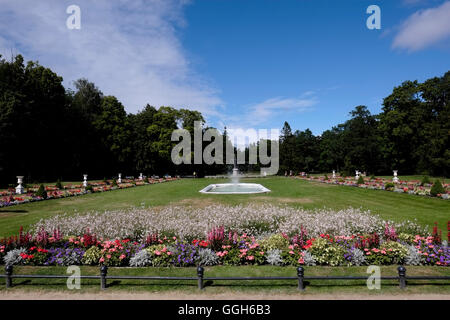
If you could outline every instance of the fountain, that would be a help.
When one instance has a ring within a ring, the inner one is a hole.
[[[271,191],[260,184],[248,183],[239,183],[239,171],[237,167],[236,158],[235,160],[234,167],[232,171],[231,180],[232,183],[216,184],[211,184],[198,192],[209,194],[247,194],[266,193]]]

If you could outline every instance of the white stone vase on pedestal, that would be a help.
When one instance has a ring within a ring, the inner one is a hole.
[[[394,174],[393,181],[394,183],[398,183],[399,181],[399,179],[397,175],[398,171],[399,170],[393,170],[393,176]]]
[[[143,180],[143,173],[140,173],[139,180]]]
[[[336,173],[334,169],[332,172],[332,177],[333,179],[336,178]]]
[[[118,175],[118,180],[117,181],[118,183],[122,183],[121,174],[120,172]]]
[[[359,175],[360,173],[357,169],[355,172],[356,174],[355,179],[358,180],[360,176]]]
[[[18,182],[17,180],[18,185],[15,190],[16,190],[16,194],[22,194],[24,193],[24,189],[22,185],[23,179],[25,177],[21,176],[17,176]]]
[[[88,185],[87,179],[88,175],[86,174],[83,175],[84,180],[83,183],[83,187],[85,187],[85,189]]]

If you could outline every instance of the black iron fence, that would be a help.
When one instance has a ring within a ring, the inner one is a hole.
[[[100,275],[79,275],[80,279],[100,279],[100,288],[103,290],[107,288],[107,280],[186,280],[197,281],[198,289],[202,290],[205,286],[205,282],[217,280],[228,281],[237,280],[241,281],[250,280],[295,280],[298,284],[298,290],[302,291],[306,289],[305,281],[316,280],[341,280],[345,281],[352,280],[367,280],[368,276],[305,276],[305,270],[302,266],[297,268],[297,276],[289,277],[276,276],[272,277],[205,277],[204,267],[197,267],[197,273],[195,277],[174,277],[152,276],[130,276],[108,275],[108,266],[100,266]],[[403,266],[398,266],[398,276],[380,276],[379,280],[395,280],[399,281],[399,287],[402,289],[406,288],[407,280],[450,280],[450,276],[406,276],[406,268]],[[0,278],[6,278],[6,288],[13,287],[13,279],[67,279],[73,275],[29,275],[13,274],[13,266],[5,266],[5,274],[0,274]],[[443,283],[449,286],[450,283]]]

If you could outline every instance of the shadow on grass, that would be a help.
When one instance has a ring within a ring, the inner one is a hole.
[[[27,213],[28,211],[29,210],[18,209],[14,210],[8,209],[5,210],[5,209],[1,210],[0,209],[0,213]]]

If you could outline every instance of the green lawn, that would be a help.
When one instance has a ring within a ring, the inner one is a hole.
[[[331,293],[366,294],[430,293],[439,294],[450,294],[450,280],[408,280],[406,291],[400,289],[398,280],[382,280],[381,285],[381,290],[367,290],[366,280],[353,280],[349,281],[335,280],[306,280],[306,290],[303,294]],[[204,294],[242,292],[273,292],[281,294],[299,294],[296,280],[248,280],[244,281],[236,280],[210,280],[205,282]],[[198,293],[197,280],[119,280],[109,279],[108,284],[108,290],[139,292],[159,292],[170,291],[192,293]],[[260,266],[216,266],[214,267],[206,267],[204,277],[264,277],[273,276],[296,277],[296,268],[292,267]],[[108,275],[147,276],[196,277],[196,268],[173,268],[109,268]],[[10,290],[47,290],[68,291],[65,279],[13,279],[13,286]],[[368,277],[367,267],[322,267],[305,267],[305,276],[361,276]],[[14,268],[14,274],[45,274],[66,275],[66,267],[37,267],[23,266]],[[414,276],[424,275],[431,276],[450,276],[450,268],[444,267],[419,267],[407,266],[407,275]],[[83,279],[81,283],[81,292],[100,292],[100,279]],[[398,276],[397,266],[382,266],[381,271],[381,276]],[[99,268],[83,266],[81,270],[81,275],[99,275]],[[5,280],[0,277],[0,293],[5,291]]]
[[[282,177],[271,177],[256,179],[244,179],[244,182],[253,182],[260,183],[273,191],[267,194],[247,195],[207,195],[197,192],[209,184],[224,182],[226,180],[212,179],[186,179],[159,184],[138,187],[101,193],[90,194],[82,196],[50,200],[19,205],[0,209],[0,236],[7,236],[17,233],[20,226],[27,227],[43,218],[64,213],[72,214],[78,212],[111,210],[137,206],[162,206],[170,204],[202,206],[218,203],[234,205],[242,203],[261,203],[265,202],[300,207],[307,209],[322,208],[342,209],[350,207],[360,207],[364,209],[370,209],[372,213],[379,214],[382,218],[400,221],[407,219],[416,219],[422,225],[432,225],[436,220],[445,234],[447,221],[450,220],[450,201],[440,199],[376,190],[371,190],[346,186],[339,186]]]

